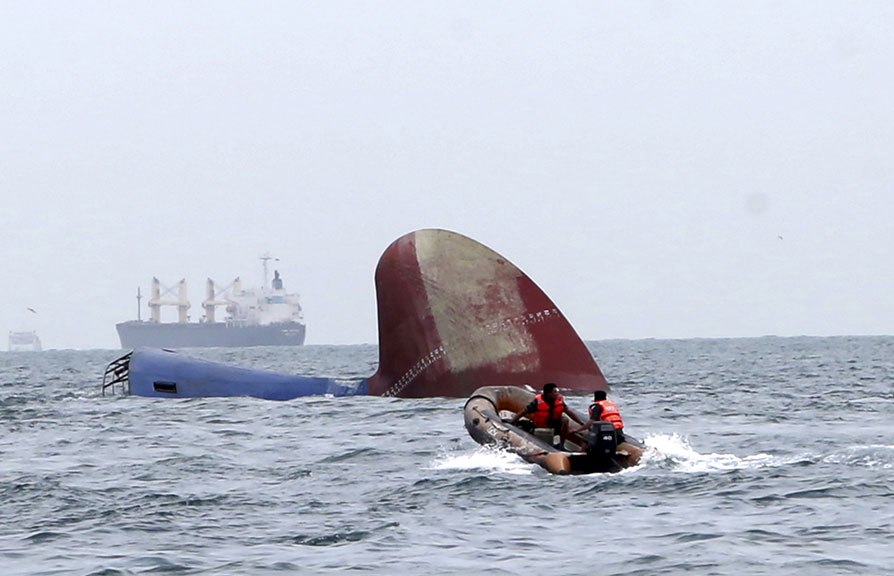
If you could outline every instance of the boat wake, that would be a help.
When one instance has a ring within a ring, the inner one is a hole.
[[[743,457],[730,454],[722,454],[714,453],[702,454],[692,448],[687,439],[677,434],[652,434],[645,437],[644,442],[647,447],[640,466],[658,467],[682,472],[695,473],[765,468],[780,466],[803,460],[803,457],[783,458],[761,453]]]
[[[827,454],[795,454],[780,456],[762,453],[741,457],[732,454],[700,453],[692,448],[687,439],[677,434],[655,434],[646,436],[644,441],[647,447],[640,465],[656,467],[689,473],[718,472],[737,470],[749,470],[780,467],[808,463],[820,463],[887,470],[894,469],[894,445],[879,444],[847,447],[839,449]]]
[[[453,453],[444,454],[435,459],[430,468],[436,470],[471,470],[484,471],[501,474],[531,475],[535,472],[536,466],[523,461],[518,455],[492,446],[483,446],[472,452]]]
[[[876,468],[886,470],[894,469],[894,445],[876,444],[861,446],[854,446],[845,448],[823,457],[822,461],[826,463],[835,464],[840,464],[853,467]]]
[[[645,436],[646,449],[639,464],[619,473],[633,474],[646,468],[657,468],[687,473],[721,472],[735,470],[755,469],[781,466],[804,460],[802,457],[783,458],[761,453],[749,456],[741,457],[732,454],[700,453],[692,448],[687,439],[677,434],[654,434]],[[484,470],[496,473],[531,474],[536,471],[536,466],[528,463],[512,452],[493,446],[483,446],[473,452],[455,453],[443,455],[433,462],[432,468],[438,470]]]
[[[894,469],[894,445],[882,445],[851,448],[818,458],[801,455],[778,456],[762,453],[745,456],[719,453],[700,453],[692,448],[687,438],[674,434],[648,434],[644,440],[646,448],[638,465],[620,472],[620,474],[635,474],[642,469],[655,468],[685,473],[709,473],[782,467],[817,459],[830,463],[838,463],[884,469]],[[431,463],[431,470],[476,470],[497,473],[528,475],[536,472],[536,466],[526,462],[515,453],[490,445],[481,447],[471,452],[442,454]]]

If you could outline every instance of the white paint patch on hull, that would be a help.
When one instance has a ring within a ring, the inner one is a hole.
[[[446,348],[446,357],[450,370],[457,372],[485,366],[499,365],[502,360],[512,355],[514,369],[535,372],[540,370],[540,359],[532,336],[525,326],[519,326],[515,329],[495,332],[486,328],[507,318],[528,313],[518,289],[517,278],[525,276],[520,270],[484,245],[474,243],[474,252],[469,253],[469,244],[464,238],[447,231],[438,231],[434,234],[417,234],[415,239],[416,255],[420,270],[425,271],[422,279],[437,331]]]

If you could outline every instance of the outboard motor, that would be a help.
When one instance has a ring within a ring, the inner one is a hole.
[[[613,424],[606,421],[597,421],[591,425],[588,435],[588,439],[589,453],[591,457],[601,460],[607,460],[614,457],[618,444],[617,434]]]

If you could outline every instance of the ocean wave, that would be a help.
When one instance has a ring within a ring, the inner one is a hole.
[[[35,373],[25,376],[14,366],[0,367],[0,417],[6,433],[0,443],[5,475],[0,485],[0,567],[16,575],[72,574],[106,576],[145,574],[340,574],[349,571],[371,574],[513,574],[520,570],[577,574],[593,571],[630,576],[664,574],[884,574],[893,563],[894,516],[888,504],[894,489],[894,442],[890,441],[890,369],[894,338],[879,339],[761,339],[737,341],[614,342],[597,344],[609,373],[630,429],[651,431],[643,464],[616,474],[556,476],[510,452],[476,445],[462,425],[463,399],[310,398],[278,403],[246,398],[169,399],[100,396],[97,372],[120,351],[52,353],[28,356]],[[293,361],[274,350],[239,351],[241,363],[275,361],[295,374],[308,365],[318,372],[370,373],[368,349],[321,349],[312,362],[291,351]]]

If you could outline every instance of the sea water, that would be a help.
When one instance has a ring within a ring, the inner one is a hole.
[[[248,398],[157,399],[100,395],[103,370],[122,350],[0,353],[0,568],[3,575],[219,574],[224,575],[360,573],[371,574],[685,574],[886,574],[894,567],[894,337],[768,338],[757,339],[601,341],[588,343],[613,387],[611,396],[622,408],[627,433],[645,439],[649,449],[641,465],[615,475],[555,476],[512,455],[477,445],[463,428],[463,399],[306,398],[277,402]],[[310,346],[299,348],[185,350],[191,355],[252,367],[349,379],[370,376],[378,364],[375,346]],[[569,395],[568,402],[582,411],[589,398]]]

